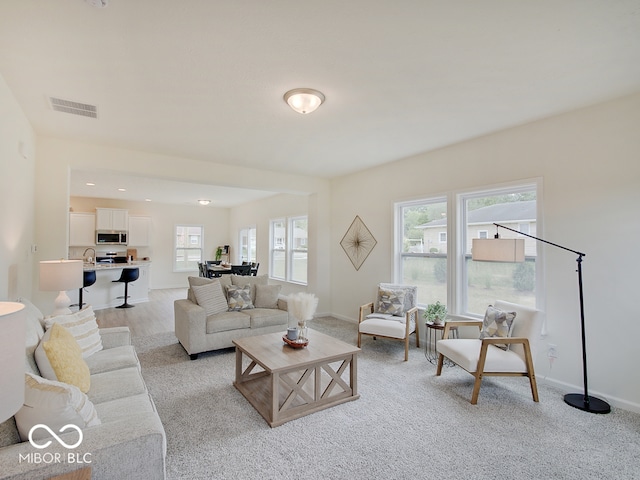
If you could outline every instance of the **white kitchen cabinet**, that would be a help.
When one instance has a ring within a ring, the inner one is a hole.
[[[124,209],[100,208],[96,208],[96,230],[113,230],[126,231],[128,228],[128,211]]]
[[[150,245],[151,217],[147,216],[134,216],[129,216],[128,241],[128,246],[135,247],[145,247]]]
[[[89,213],[69,213],[69,246],[74,247],[83,247],[94,246],[96,242],[95,234],[96,226],[96,215]]]

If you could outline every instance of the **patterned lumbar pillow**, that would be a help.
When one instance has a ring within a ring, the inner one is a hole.
[[[25,377],[25,398],[23,407],[16,413],[15,418],[21,439],[27,442],[29,432],[35,425],[44,424],[58,435],[64,426],[71,424],[81,428],[94,426],[101,424],[95,408],[91,401],[75,386],[55,381],[51,381],[26,372]],[[37,428],[33,430],[32,439],[38,440],[51,435],[45,428]]]
[[[516,316],[516,312],[507,312],[489,305],[485,313],[482,329],[480,335],[480,339],[492,337],[505,338],[510,338],[513,327],[513,323]],[[496,346],[504,350],[508,350],[509,344],[496,344]]]
[[[246,309],[251,309],[255,308],[252,302],[251,295],[251,285],[248,284],[243,286],[231,285],[227,287],[228,307],[228,311],[238,311]]]
[[[197,304],[203,307],[207,316],[213,315],[227,311],[227,301],[222,290],[220,282],[216,280],[201,286],[195,285],[191,287],[197,300]]]
[[[404,314],[404,304],[405,292],[401,290],[390,290],[379,288],[378,290],[378,294],[376,310],[377,313],[400,316]]]
[[[35,356],[38,367],[43,377],[47,379],[62,382],[76,386],[84,393],[88,392],[90,387],[90,371],[82,355],[82,350],[73,336],[67,329],[58,323],[54,323],[52,327],[45,334],[35,352]]]
[[[88,306],[78,312],[71,314],[45,318],[44,321],[46,329],[50,329],[54,323],[58,323],[64,326],[75,338],[82,350],[82,356],[85,358],[98,351],[102,350],[103,346],[96,318],[91,306]]]

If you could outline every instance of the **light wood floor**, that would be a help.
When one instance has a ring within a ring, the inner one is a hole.
[[[178,288],[176,289],[166,289],[150,290],[149,295],[149,302],[135,304],[133,308],[124,309],[110,308],[95,311],[98,326],[102,327],[129,326],[132,336],[136,337],[153,335],[154,334],[174,331],[174,313],[173,304],[174,300],[186,298],[187,288]]]

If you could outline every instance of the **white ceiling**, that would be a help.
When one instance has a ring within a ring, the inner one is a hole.
[[[107,9],[94,8],[82,0],[1,0],[0,5],[0,72],[38,134],[234,165],[326,177],[334,177],[602,101],[640,91],[640,0],[303,0],[244,0],[240,2],[216,0],[110,0]],[[312,115],[293,113],[281,97],[287,90],[298,87],[316,88],[324,93],[327,101]],[[49,95],[98,106],[98,120],[51,111]],[[161,184],[165,196],[175,188],[176,202],[183,202],[178,185]],[[72,193],[79,192],[84,175],[73,173]],[[149,191],[137,191],[141,197],[155,195],[149,180]],[[216,196],[213,190],[201,195]]]

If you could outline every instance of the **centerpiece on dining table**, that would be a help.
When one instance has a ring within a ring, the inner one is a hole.
[[[289,295],[287,299],[288,310],[297,322],[297,328],[289,328],[287,334],[282,338],[286,343],[293,347],[303,347],[307,345],[309,341],[308,336],[308,321],[312,320],[318,304],[318,299],[314,294],[302,292],[298,292]]]

